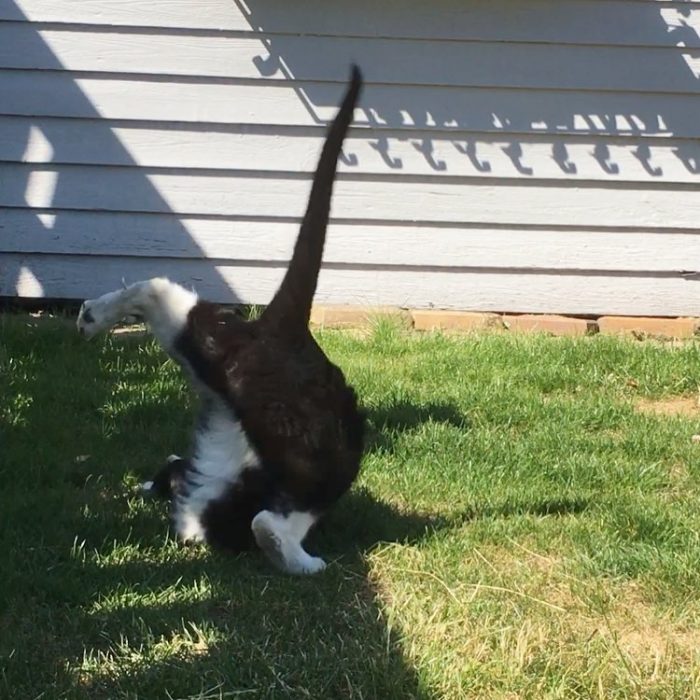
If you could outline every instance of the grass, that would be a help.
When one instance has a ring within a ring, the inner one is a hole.
[[[693,401],[700,385],[700,345],[692,341],[680,347],[602,337],[563,339],[493,333],[460,337],[411,334],[381,322],[368,337],[329,331],[318,334],[320,342],[358,388],[371,422],[370,441],[360,482],[312,537],[310,546],[332,562],[318,578],[288,578],[274,573],[257,552],[229,558],[200,547],[181,547],[170,538],[163,505],[140,498],[134,488],[172,452],[186,450],[193,408],[179,371],[148,340],[123,334],[85,344],[64,321],[0,316],[0,514],[0,697],[117,699],[196,698],[700,698],[700,446],[690,439],[700,428]]]

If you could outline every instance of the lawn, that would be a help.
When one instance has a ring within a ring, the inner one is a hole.
[[[327,331],[318,334],[320,343],[353,381],[370,416],[370,438],[360,482],[312,536],[309,547],[329,559],[330,567],[317,577],[291,578],[275,573],[256,551],[235,558],[173,541],[164,506],[137,494],[136,483],[150,476],[170,452],[186,451],[194,407],[178,369],[145,337],[120,334],[85,344],[64,319],[0,316],[0,549],[0,697],[10,699],[311,698],[700,698],[700,446],[691,436],[699,431],[700,342],[680,346],[601,337],[561,339],[494,332],[458,337],[413,334],[383,322],[367,335]]]

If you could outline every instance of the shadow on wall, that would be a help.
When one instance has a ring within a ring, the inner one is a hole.
[[[0,172],[0,186],[4,202],[15,202],[17,218],[12,221],[19,239],[30,243],[21,246],[18,252],[32,254],[32,241],[54,238],[70,241],[77,227],[84,226],[83,218],[90,213],[76,210],[75,192],[89,190],[103,202],[106,192],[100,192],[101,183],[85,183],[85,168],[57,167],[50,163],[71,162],[63,157],[66,140],[63,119],[43,119],[40,126],[27,128],[27,119],[8,119],[3,125],[2,138],[8,162],[49,162],[49,165],[19,167],[22,177],[17,177],[18,168]],[[143,239],[167,239],[194,258],[205,258],[203,252],[177,217],[162,214],[170,211],[167,203],[151,182],[143,169],[125,167],[119,171],[120,187],[108,192],[110,216],[89,219],[89,226],[96,226],[92,234],[105,240],[116,239],[136,220],[141,227]],[[64,73],[61,101],[68,106],[68,113],[79,112],[96,119],[97,130],[93,133],[95,151],[112,154],[113,159],[128,165],[137,165],[107,123],[99,122],[100,115],[70,73]],[[48,258],[40,270],[35,270],[19,255],[0,259],[0,280],[3,289],[25,289],[25,296],[41,296],[46,282],[60,280],[66,274],[61,258]],[[120,259],[91,255],[72,268],[85,276],[86,283],[96,293],[109,291],[124,274]],[[182,277],[182,268],[163,258],[131,259],[129,269],[141,279],[164,274],[188,286],[196,285],[199,280],[193,277]],[[28,99],[34,106],[34,114],[51,114],[51,107],[41,104],[41,95],[26,96],[30,90],[21,69],[9,78],[2,100],[22,104]],[[207,283],[216,296],[234,303],[239,300],[234,290],[218,274],[213,263],[203,262]],[[45,65],[61,70],[61,63],[37,32],[32,38],[34,44],[26,47]],[[0,0],[10,8],[4,13],[18,21],[27,20],[19,6],[11,0]],[[133,216],[116,212],[134,210],[133,201],[136,197],[143,212],[158,211],[158,215]]]
[[[236,176],[266,185],[265,179],[304,180],[310,162],[286,161],[275,140],[315,137],[335,111],[352,60],[362,65],[368,83],[356,119],[371,129],[357,130],[343,158],[346,179],[430,178],[442,176],[514,179],[518,184],[624,182],[626,187],[697,183],[700,179],[700,85],[697,79],[700,15],[691,5],[663,3],[607,3],[500,0],[492,4],[447,0],[437,7],[429,3],[358,0],[347,6],[312,0],[301,5],[278,0],[210,0],[225,23],[235,15],[234,30],[215,30],[215,19],[187,30],[187,2],[178,3],[182,27],[140,26],[137,8],[117,34],[192,38],[225,40],[226,60],[198,75],[197,52],[183,40],[184,57],[171,75],[166,69],[116,74],[120,61],[89,77],[104,87],[121,77],[141,83],[141,87],[165,83],[186,93],[191,85],[250,88],[258,104],[231,111],[225,124],[231,91],[190,92],[191,119],[199,115],[196,94],[214,95],[204,123],[149,120],[129,125],[132,133],[146,127],[166,133],[170,130],[223,140],[231,135],[267,138],[266,147],[280,151],[274,159],[248,151],[246,158],[172,162],[139,168],[112,128],[118,121],[105,122],[80,85],[87,74],[67,69],[37,31],[23,46],[62,91],[53,98],[66,107],[55,111],[28,89],[33,72],[23,67],[3,71],[3,102],[23,106],[2,121],[3,159],[13,165],[0,169],[1,200],[11,208],[15,249],[5,243],[0,250],[15,253],[0,261],[0,290],[24,289],[39,297],[44,287],[59,288],[70,256],[72,274],[82,275],[74,287],[98,293],[119,283],[128,264],[128,281],[164,273],[219,300],[242,301],[244,285],[259,281],[258,268],[281,267],[261,242],[259,253],[249,245],[245,254],[228,241],[230,221],[242,221],[236,235],[248,236],[247,221],[290,223],[292,206],[285,203],[285,217],[275,210],[275,192],[262,199],[271,206],[232,207]],[[90,118],[91,149],[104,155],[105,165],[75,164],[65,135],[68,123],[74,138],[81,120],[51,117],[52,112]],[[179,176],[178,193],[187,190],[186,176],[199,187],[197,198],[208,187],[200,173],[226,184],[203,201],[185,198],[185,204],[169,203],[149,177],[156,171],[160,177]],[[202,247],[208,245],[182,209],[209,222],[206,239],[216,229],[219,263],[247,266],[248,282],[238,277],[238,295]],[[119,240],[125,230],[132,236],[115,255],[87,255],[76,232],[88,229],[94,241]],[[3,19],[26,20],[18,0],[0,0]],[[99,36],[106,28],[80,24],[81,30]],[[91,167],[110,174],[86,182]],[[144,241],[141,252],[130,248],[132,240]],[[59,30],[47,23],[34,25],[50,32]],[[38,253],[48,253],[33,270]],[[449,225],[467,226],[476,222],[456,221]],[[212,201],[222,203],[214,215]],[[56,238],[56,245],[37,245]],[[367,212],[358,210],[357,223]]]
[[[696,115],[700,106],[697,59],[700,38],[691,20],[697,25],[697,12],[689,6],[664,7],[658,3],[636,3],[630,12],[620,3],[606,3],[599,8],[581,8],[586,3],[500,2],[496,6],[450,0],[436,9],[430,3],[412,4],[358,0],[350,13],[324,11],[320,1],[300,7],[273,0],[232,0],[268,50],[252,61],[262,77],[302,80],[297,92],[318,124],[326,120],[325,108],[335,105],[339,90],[333,83],[344,78],[348,62],[356,61],[363,67],[368,85],[363,95],[361,120],[373,127],[373,145],[389,172],[405,168],[396,141],[407,140],[433,173],[482,175],[493,172],[492,153],[496,151],[500,177],[551,177],[558,169],[560,177],[653,180],[671,176],[682,168],[687,177],[700,174],[700,149]],[[655,158],[654,147],[669,144],[668,137],[674,137],[665,161],[673,157],[672,174]],[[317,30],[320,34],[353,35],[364,38],[300,36]],[[634,18],[628,36],[622,36],[620,22]],[[619,160],[617,146],[628,148],[629,156]],[[388,134],[398,128],[406,131],[389,139]],[[541,158],[542,148],[549,150],[548,158]],[[407,37],[398,41],[381,37]],[[466,43],[454,39],[478,39]],[[466,129],[471,135],[455,134]]]

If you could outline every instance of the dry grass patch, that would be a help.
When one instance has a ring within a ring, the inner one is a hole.
[[[615,580],[581,580],[569,573],[572,563],[560,554],[541,554],[514,541],[501,547],[468,547],[447,562],[445,555],[410,546],[391,545],[375,550],[370,557],[370,574],[389,626],[400,628],[405,655],[421,672],[438,698],[693,697],[673,694],[674,676],[682,668],[684,693],[700,689],[700,628],[678,621],[659,611],[635,582]]]
[[[666,417],[671,416],[678,416],[692,418],[696,418],[700,417],[700,397],[675,397],[658,399],[640,398],[635,401],[635,405],[636,409],[644,413]]]

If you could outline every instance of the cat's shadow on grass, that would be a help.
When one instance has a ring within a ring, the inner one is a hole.
[[[469,430],[470,422],[467,416],[455,404],[444,402],[431,402],[419,405],[404,400],[398,401],[394,400],[386,404],[370,407],[366,409],[368,428],[366,440],[366,449],[368,453],[377,450],[393,452],[396,440],[402,433],[415,431],[427,423],[440,423],[447,424],[461,430]]]

